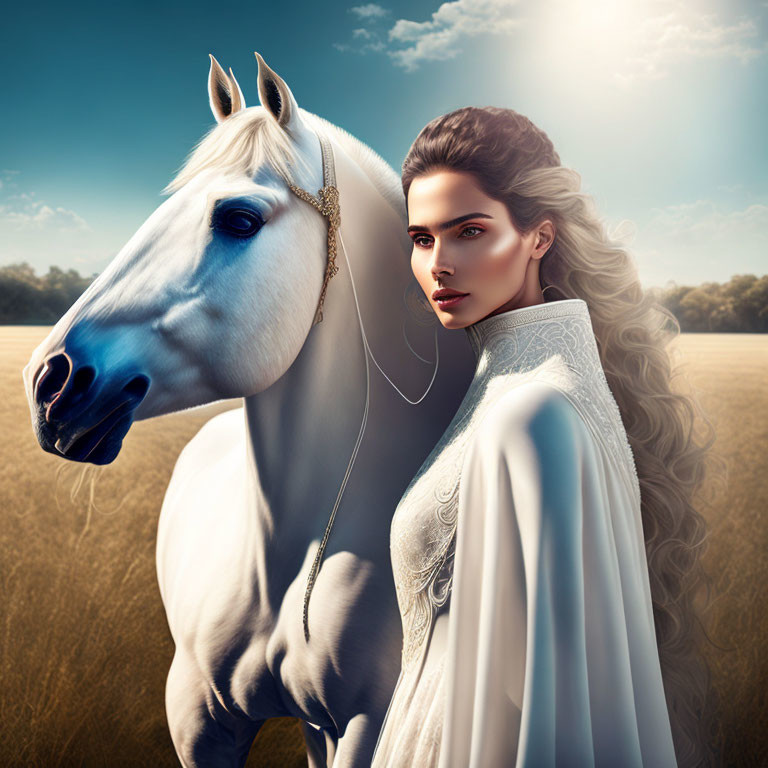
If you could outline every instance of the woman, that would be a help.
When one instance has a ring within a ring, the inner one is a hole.
[[[445,328],[464,328],[478,361],[474,377],[456,416],[403,495],[391,524],[391,556],[404,633],[402,668],[374,753],[373,768],[397,766],[648,766],[701,765],[708,760],[703,712],[709,673],[696,651],[693,597],[703,577],[699,563],[705,523],[690,501],[703,476],[708,441],[691,435],[694,403],[670,390],[669,315],[642,292],[629,255],[606,237],[575,172],[562,167],[549,138],[524,117],[509,109],[467,107],[435,119],[420,132],[404,162],[402,180],[408,207],[413,271],[432,309]]]

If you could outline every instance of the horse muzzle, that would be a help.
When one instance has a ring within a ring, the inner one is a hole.
[[[118,455],[124,438],[133,422],[135,410],[146,396],[150,385],[149,377],[141,373],[117,373],[100,374],[96,366],[78,360],[66,352],[59,352],[49,356],[37,370],[32,381],[33,421],[38,441],[44,450],[71,460],[101,465],[112,462]]]

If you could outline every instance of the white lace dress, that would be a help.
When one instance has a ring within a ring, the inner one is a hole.
[[[372,767],[457,768],[499,766],[676,766],[656,646],[640,511],[640,495],[631,449],[602,369],[586,303],[577,298],[521,308],[487,318],[466,329],[478,362],[474,377],[452,422],[404,493],[391,523],[391,558],[404,635],[401,672],[376,746]]]

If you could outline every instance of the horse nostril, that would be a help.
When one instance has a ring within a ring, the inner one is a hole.
[[[97,371],[93,366],[85,365],[70,370],[70,365],[74,365],[68,356],[62,354],[48,361],[50,372],[43,375],[38,387],[37,400],[38,405],[45,408],[45,420],[50,423],[54,420],[60,420],[71,415],[73,409],[79,407],[91,399],[94,389],[93,385],[97,377]]]
[[[94,367],[85,365],[75,370],[70,380],[61,394],[54,407],[65,406],[71,408],[81,402],[86,395],[90,395],[91,388],[96,378],[97,373]]]
[[[70,360],[65,354],[58,354],[46,360],[41,370],[37,375],[34,396],[36,402],[40,405],[50,402],[63,388],[70,374]]]
[[[139,401],[143,400],[149,388],[150,382],[149,378],[143,375],[139,375],[130,380],[123,388],[123,392]]]
[[[96,377],[96,372],[94,368],[90,366],[84,366],[75,371],[72,381],[72,389],[77,393],[84,393],[89,389]]]

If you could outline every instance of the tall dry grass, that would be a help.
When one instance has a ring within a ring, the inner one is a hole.
[[[160,503],[177,454],[206,419],[235,403],[225,403],[134,425],[115,464],[85,471],[40,451],[32,433],[19,372],[46,329],[0,327],[0,515],[0,591],[2,626],[0,645],[0,765],[54,768],[74,766],[178,766],[165,723],[163,690],[172,650],[154,573],[154,543]],[[723,650],[712,647],[707,651],[723,706],[721,716],[724,765],[768,766],[768,710],[765,693],[768,673],[762,642],[768,633],[764,594],[768,580],[765,511],[768,498],[768,337],[738,335],[683,335],[677,344],[686,362],[688,380],[715,424],[718,450],[729,466],[729,484],[713,496],[706,510],[711,534],[705,564],[712,575],[716,596],[708,616],[711,637]],[[270,720],[251,751],[250,766],[306,766],[302,742],[294,720]]]
[[[725,483],[709,483],[700,496],[709,528],[708,549],[702,561],[712,580],[713,598],[705,618],[713,644],[705,649],[720,702],[719,733],[714,735],[722,754],[723,765],[756,768],[768,767],[768,663],[764,651],[768,630],[768,612],[764,595],[768,586],[768,527],[766,521],[768,502],[768,336],[759,334],[684,334],[678,339],[675,350],[679,373],[678,386],[695,393],[712,422],[718,437],[714,447],[726,466]]]

